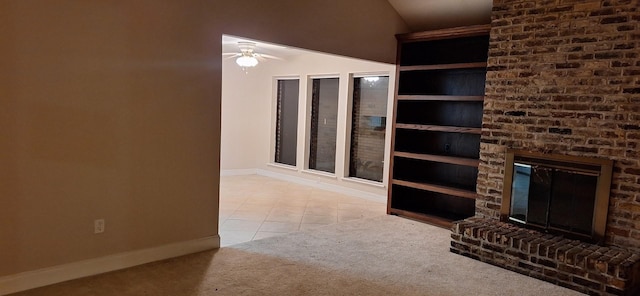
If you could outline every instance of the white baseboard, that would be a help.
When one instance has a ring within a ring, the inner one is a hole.
[[[257,169],[232,169],[228,170],[221,170],[220,173],[221,176],[228,176],[247,175],[252,175],[257,173],[256,170]]]
[[[130,267],[207,250],[218,248],[220,247],[220,237],[216,235],[194,240],[176,243],[140,250],[138,250],[75,262],[7,276],[0,277],[0,295],[4,295],[71,280]]]
[[[315,180],[311,180],[306,178],[276,172],[262,169],[256,169],[257,174],[287,181],[294,183],[305,185],[325,190],[361,198],[377,202],[385,203],[387,202],[387,198],[386,194],[377,194],[347,187],[327,183]]]

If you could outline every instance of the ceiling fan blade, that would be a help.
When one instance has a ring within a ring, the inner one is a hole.
[[[253,42],[243,41],[239,41],[238,44],[238,46],[242,53],[243,52],[253,52],[255,49],[256,48],[256,44]]]
[[[268,59],[283,60],[285,59],[278,57],[272,55],[264,54],[255,54],[258,55],[260,57]]]
[[[222,55],[225,60],[229,59],[233,59],[241,56],[243,55],[239,53],[223,53]]]
[[[223,56],[237,56],[241,55],[241,53],[222,53]]]

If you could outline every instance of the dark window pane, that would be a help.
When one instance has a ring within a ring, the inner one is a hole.
[[[277,100],[276,123],[276,129],[275,162],[295,166],[296,164],[297,138],[298,117],[299,85],[299,80],[277,80]]]
[[[309,169],[319,170],[331,173],[335,172],[336,145],[337,131],[337,121],[339,78],[323,78],[321,79],[313,79],[312,88],[311,128],[310,135],[310,142]]]

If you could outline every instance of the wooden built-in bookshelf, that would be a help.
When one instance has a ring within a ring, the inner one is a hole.
[[[453,221],[475,215],[476,183],[479,161],[479,150],[490,25],[483,25],[398,35],[398,48],[396,92],[394,106],[393,139],[387,213],[420,220],[448,228]]]

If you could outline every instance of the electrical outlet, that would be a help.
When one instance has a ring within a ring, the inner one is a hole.
[[[103,219],[98,219],[94,220],[94,234],[96,234],[103,233],[105,230],[105,220]]]

